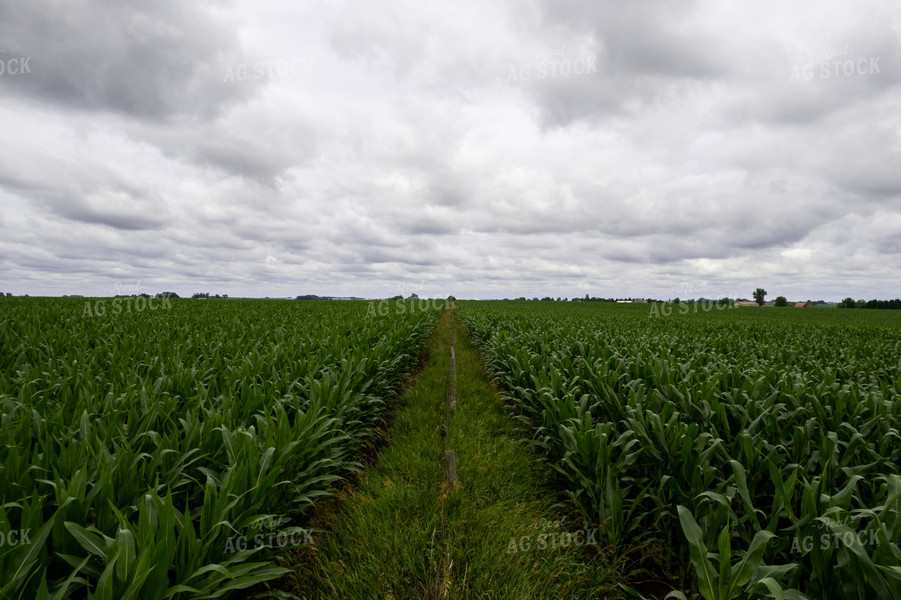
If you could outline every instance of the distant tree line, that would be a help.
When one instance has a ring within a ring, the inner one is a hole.
[[[199,292],[192,295],[191,299],[228,299],[229,296],[227,294],[221,295],[218,294],[212,295],[208,292],[199,293]]]
[[[867,301],[861,299],[855,300],[850,297],[848,297],[838,304],[838,308],[860,308],[883,309],[888,309],[901,310],[901,299],[885,300],[880,300],[874,299]]]
[[[530,299],[523,296],[514,299],[518,301],[539,301],[544,302],[548,301],[565,302],[607,302],[632,301],[634,298],[612,298],[594,297],[586,294],[584,298],[573,297],[571,300],[567,297],[560,297],[554,298],[549,296],[541,297],[543,298],[534,297]],[[648,302],[657,302],[657,300],[649,299],[644,299]],[[507,297],[505,300],[509,300]]]
[[[151,298],[150,294],[144,293],[138,294],[117,294],[113,297],[118,298],[127,298],[131,297],[133,298],[137,297],[144,298]],[[178,294],[174,292],[166,292],[158,293],[153,296],[158,299],[167,298],[179,298]],[[72,295],[72,297],[82,297],[78,296]]]

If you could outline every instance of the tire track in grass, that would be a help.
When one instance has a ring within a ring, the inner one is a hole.
[[[577,530],[562,517],[559,494],[548,486],[547,469],[537,463],[481,367],[478,354],[451,310],[445,311],[427,344],[428,362],[411,387],[401,396],[387,444],[374,466],[363,473],[357,485],[340,493],[332,507],[318,512],[313,526],[324,530],[299,566],[293,589],[301,598],[370,599],[466,599],[613,598],[622,595],[616,590],[617,576],[596,545],[551,544],[552,536]],[[446,450],[455,450],[458,484],[446,483]]]
[[[455,409],[456,399],[455,389],[456,375],[454,314],[452,308],[450,312],[450,352],[445,414],[445,425],[443,435],[444,464],[446,481],[442,485],[442,490],[440,510],[442,537],[441,569],[436,584],[435,593],[438,598],[447,598],[450,590],[450,572],[453,565],[448,550],[447,527],[447,503],[450,494],[457,485],[455,456],[453,450],[449,448],[448,443],[452,416]]]

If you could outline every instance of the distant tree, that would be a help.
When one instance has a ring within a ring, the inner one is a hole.
[[[872,299],[865,302],[863,306],[864,308],[877,309],[891,309],[896,310],[901,309],[901,299],[886,300]],[[855,301],[847,297],[840,305],[842,307],[855,308],[860,307],[861,300]]]
[[[774,306],[779,307],[786,307],[788,303],[786,297],[782,296],[777,296],[776,300],[775,298]]]
[[[671,301],[675,304],[680,304],[681,301],[679,297],[677,297]]]
[[[456,300],[456,299],[453,295],[449,295],[451,296],[448,296],[447,300],[451,302],[455,302]]]
[[[855,304],[855,308],[866,308],[866,301],[862,299],[858,299]]]
[[[417,294],[415,293],[411,293],[411,295],[406,299],[411,300],[416,300],[419,298]]]
[[[753,294],[754,299],[758,304],[759,306],[763,306],[765,302],[764,298],[767,294],[767,291],[762,288],[757,288]]]
[[[178,294],[174,292],[170,292],[166,291],[168,292],[164,292],[156,294],[157,299],[158,298],[179,298]]]

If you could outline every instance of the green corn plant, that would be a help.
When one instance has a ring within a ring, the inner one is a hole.
[[[697,517],[704,547],[718,547],[723,530],[728,528],[730,545],[758,550],[761,531],[773,532],[764,552],[768,564],[743,585],[737,597],[891,597],[901,569],[898,529],[890,483],[901,474],[901,362],[896,361],[900,326],[890,315],[804,311],[782,313],[741,310],[667,313],[666,319],[649,317],[646,307],[599,303],[457,302],[459,318],[481,350],[485,366],[502,387],[502,396],[561,478],[560,483],[586,518],[603,518],[613,525],[611,532],[628,553],[627,535],[615,535],[641,522],[643,538],[669,550],[665,570],[689,557],[690,540],[678,532],[679,506],[689,506]],[[797,543],[828,527],[869,536],[867,545],[840,547]],[[701,563],[688,560],[699,574],[707,572]],[[616,439],[628,440],[628,451],[615,446]]]
[[[703,537],[703,532],[688,509],[680,505],[678,510],[681,527],[688,543],[691,563],[697,576],[698,590],[706,600],[731,600],[745,597],[762,585],[776,597],[802,599],[807,597],[796,590],[784,590],[772,576],[777,571],[784,575],[784,570],[767,568],[763,563],[768,541],[776,535],[766,530],[758,531],[741,558],[733,565],[732,560],[732,536],[728,525],[717,535],[717,553],[718,569],[710,559]],[[684,593],[673,592],[666,597],[688,600]]]
[[[282,575],[277,549],[260,546],[234,551],[230,540],[236,536],[255,537],[263,519],[289,523],[284,532],[300,532],[312,506],[328,494],[333,483],[359,467],[358,458],[365,442],[416,361],[441,309],[394,311],[372,318],[365,303],[229,301],[216,304],[174,300],[169,311],[82,316],[86,301],[63,298],[4,303],[0,317],[0,534],[22,542],[0,552],[0,598],[235,598]]]

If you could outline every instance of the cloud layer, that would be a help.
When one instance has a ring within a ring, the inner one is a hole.
[[[673,7],[663,2],[603,3],[569,0],[430,5],[404,0],[369,7],[349,2],[153,2],[79,0],[65,4],[38,0],[0,7],[0,253],[0,290],[36,295],[109,294],[129,281],[149,291],[218,292],[238,296],[350,295],[376,297],[407,292],[464,297],[569,296],[686,296],[683,290],[746,297],[758,286],[791,299],[901,296],[901,8],[887,1],[764,3],[743,6],[700,0]]]

